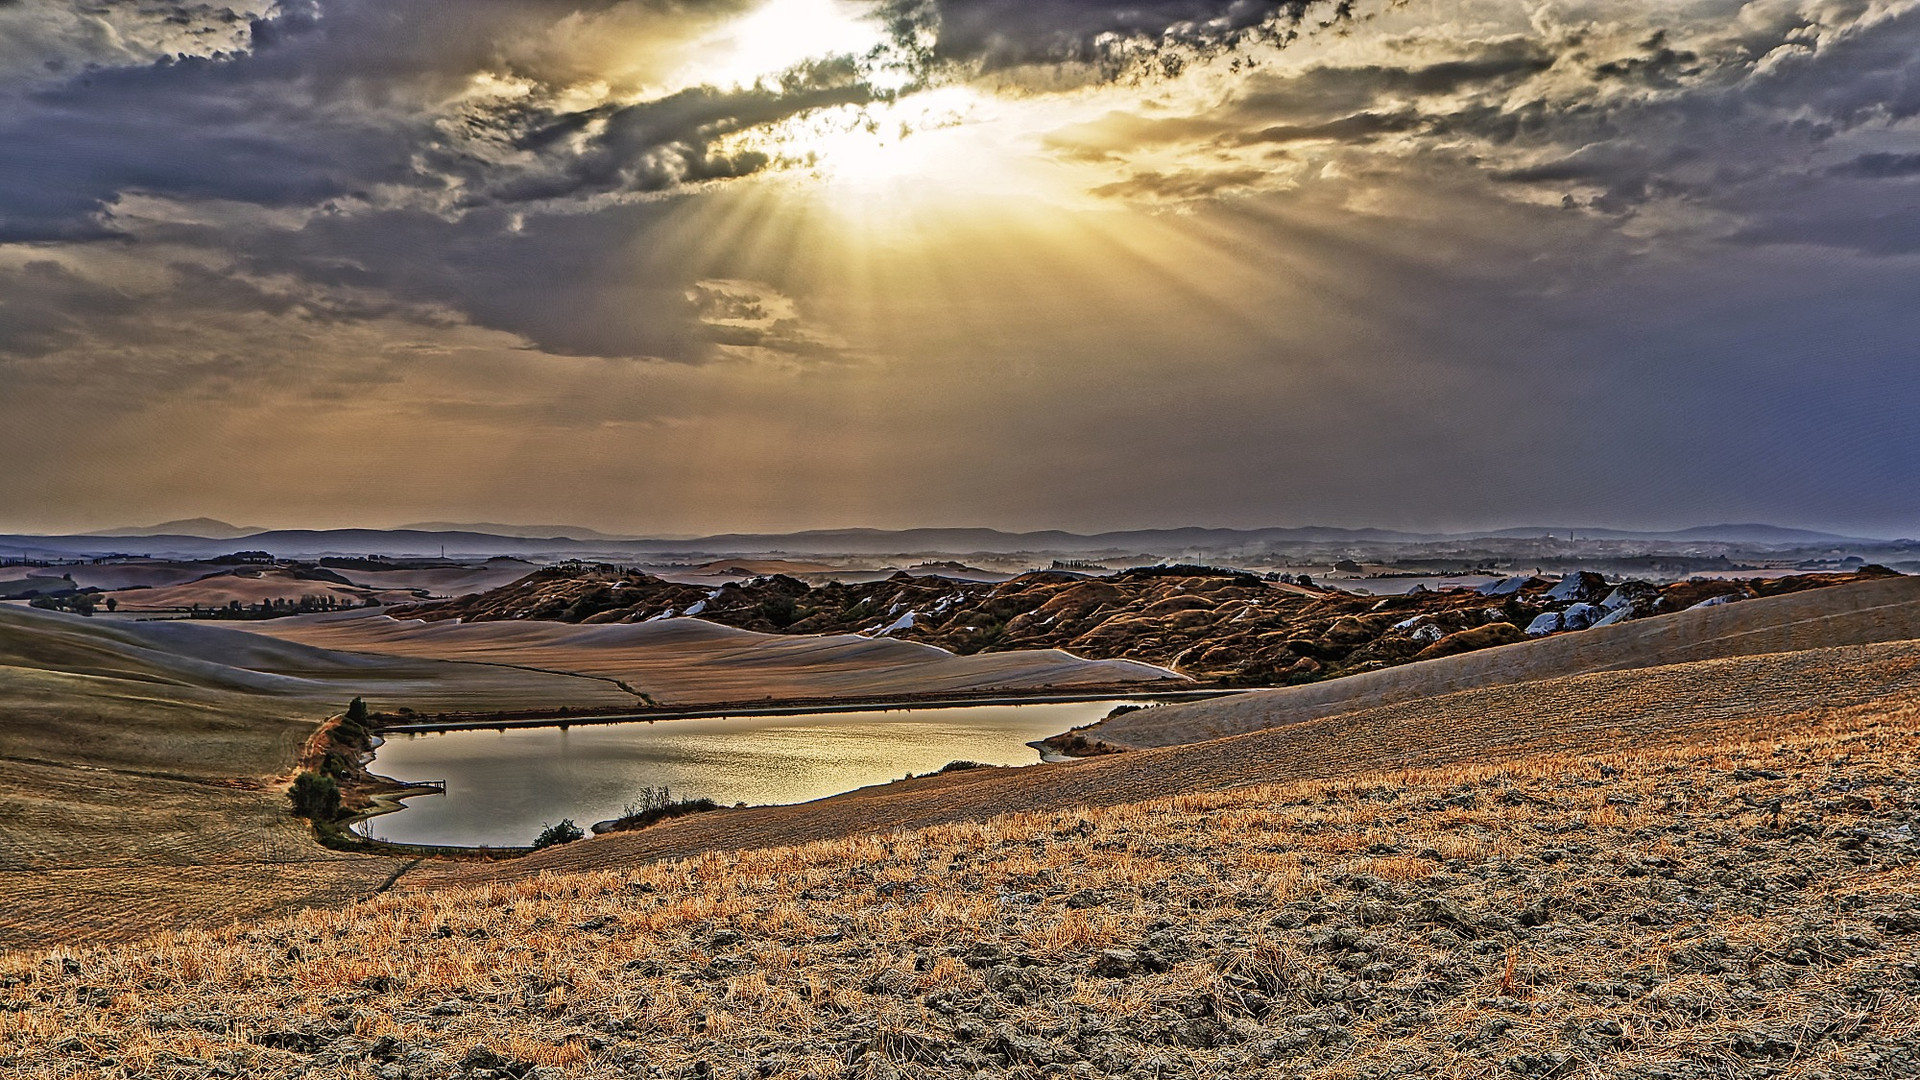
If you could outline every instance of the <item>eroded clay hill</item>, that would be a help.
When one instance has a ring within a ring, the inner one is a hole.
[[[1660,586],[1640,581],[1612,583],[1595,574],[1572,574],[1563,579],[1514,578],[1489,586],[1381,598],[1266,580],[1248,573],[1193,566],[1145,566],[1098,578],[1062,572],[1033,572],[998,584],[898,573],[880,582],[814,585],[783,575],[745,577],[716,588],[676,583],[613,565],[570,563],[541,569],[509,585],[452,600],[394,608],[395,618],[463,621],[542,620],[590,624],[692,617],[759,632],[794,634],[855,633],[928,643],[959,653],[1058,648],[1092,659],[1130,659],[1169,667],[1194,678],[1224,685],[1289,685],[1371,670],[1694,607],[1897,575],[1874,566],[1852,573],[1746,580],[1697,580]]]

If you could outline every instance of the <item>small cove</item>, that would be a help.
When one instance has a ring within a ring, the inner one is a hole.
[[[1022,766],[1038,763],[1038,753],[1027,743],[1100,719],[1127,698],[1102,701],[953,707],[682,720],[391,735],[377,752],[371,771],[406,782],[447,781],[447,793],[409,798],[404,810],[370,819],[364,829],[376,838],[402,843],[474,846],[510,846],[527,844],[546,825],[569,817],[582,827],[618,815],[647,788],[669,787],[675,798],[710,798],[725,805],[798,803],[937,769],[955,760]]]

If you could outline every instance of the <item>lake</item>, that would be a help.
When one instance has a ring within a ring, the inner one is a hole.
[[[960,759],[995,765],[1035,765],[1039,754],[1026,743],[1101,719],[1124,700],[806,714],[789,716],[725,718],[389,735],[369,768],[399,781],[447,781],[447,794],[410,797],[403,811],[372,818],[363,828],[374,837],[400,843],[506,847],[528,844],[546,825],[569,817],[584,829],[597,821],[616,817],[648,787],[668,787],[675,798],[711,798],[725,805],[797,803],[933,770]]]

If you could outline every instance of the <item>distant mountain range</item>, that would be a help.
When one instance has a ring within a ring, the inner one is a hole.
[[[83,534],[89,536],[116,538],[162,536],[189,536],[213,539],[233,539],[265,532],[264,528],[252,526],[236,526],[217,519],[199,517],[170,521],[146,527],[128,527]]]
[[[1247,529],[1187,528],[1133,530],[1083,534],[1055,530],[1015,533],[983,528],[886,530],[870,529],[815,530],[789,533],[736,533],[693,538],[619,537],[580,527],[426,522],[396,529],[252,530],[206,517],[149,526],[64,536],[0,535],[0,555],[94,556],[112,553],[201,558],[246,548],[288,556],[352,555],[435,556],[535,555],[622,558],[717,556],[780,553],[796,555],[894,555],[994,553],[1177,557],[1203,554],[1225,560],[1287,546],[1466,542],[1478,538],[1517,540],[1539,538],[1733,544],[1770,548],[1879,544],[1885,541],[1760,524],[1724,524],[1669,531],[1640,531],[1594,528],[1513,528],[1476,533],[1428,534],[1390,530],[1317,527]]]
[[[1639,531],[1598,528],[1514,528],[1470,535],[1504,538],[1529,538],[1549,535],[1559,538],[1604,539],[1785,545],[1874,542],[1873,538],[1851,537],[1815,531],[1752,523],[1710,525],[1670,531]]]

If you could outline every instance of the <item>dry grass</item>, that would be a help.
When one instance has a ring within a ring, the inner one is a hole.
[[[1005,814],[990,821],[387,897],[351,909],[109,948],[78,948],[0,958],[0,1071],[17,1076],[964,1076],[1388,1075],[1539,1076],[1907,1076],[1920,1030],[1920,874],[1914,867],[1920,708],[1882,702],[1660,748],[1564,752],[1193,793],[1116,807]]]

